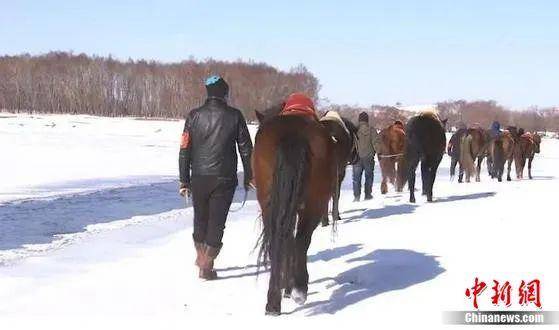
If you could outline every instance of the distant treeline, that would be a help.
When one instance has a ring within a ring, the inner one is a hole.
[[[88,56],[83,54],[75,55],[68,52],[52,52],[41,56],[20,55],[0,57],[0,109],[16,112],[23,111],[28,112],[86,114],[105,116],[125,116],[182,118],[188,110],[201,105],[205,98],[204,80],[208,75],[217,74],[222,75],[230,85],[230,103],[243,111],[246,118],[250,120],[254,118],[254,110],[262,110],[274,105],[291,93],[297,91],[303,92],[316,99],[319,88],[318,80],[302,65],[287,72],[278,70],[266,64],[240,61],[233,62],[217,61],[211,59],[202,61],[188,60],[178,63],[165,64],[160,62],[140,60],[123,62],[109,57]]]
[[[520,111],[513,111],[500,105],[495,101],[491,100],[471,101],[460,100],[440,102],[435,105],[441,118],[448,119],[448,128],[457,127],[461,122],[468,126],[479,125],[482,127],[488,128],[494,120],[498,120],[503,128],[510,125],[521,127],[529,131],[552,132],[559,133],[559,108],[540,108],[534,107]],[[388,126],[396,120],[400,120],[404,122],[416,113],[404,110],[397,106],[391,106],[375,105],[366,108],[360,107],[340,105],[331,105],[325,110],[332,109],[337,110],[343,113],[352,120],[357,121],[358,113],[364,111],[369,113],[371,123],[379,129]]]

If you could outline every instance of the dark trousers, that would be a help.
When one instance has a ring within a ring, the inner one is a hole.
[[[372,186],[374,175],[374,157],[366,157],[364,158],[360,158],[358,162],[353,165],[353,189],[354,197],[360,197],[361,193],[361,184],[363,172],[365,177],[365,181],[364,188],[365,196],[368,197],[372,195]]]
[[[236,179],[227,179],[214,176],[193,176],[191,182],[192,199],[194,211],[194,224],[193,237],[194,241],[206,244],[216,248],[220,248],[222,244],[222,238],[224,233],[225,223],[234,194],[237,183]]]

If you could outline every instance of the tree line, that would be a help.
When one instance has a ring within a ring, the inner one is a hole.
[[[488,129],[493,121],[498,121],[503,128],[510,125],[524,128],[525,130],[543,132],[554,132],[559,134],[559,108],[544,108],[532,107],[519,111],[510,110],[493,100],[482,100],[474,101],[459,100],[455,101],[450,101],[440,102],[434,105],[441,119],[448,119],[447,127],[451,129],[456,127],[463,123],[468,126],[478,125]],[[370,123],[378,129],[384,128],[391,124],[396,120],[404,122],[416,113],[405,110],[399,105],[392,106],[380,105],[373,105],[369,107],[362,107],[346,105],[329,105],[322,110],[335,110],[342,113],[353,121],[357,122],[358,114],[363,111],[368,113],[370,118]]]
[[[231,62],[209,59],[201,61],[191,59],[177,63],[161,63],[156,61],[136,60],[121,61],[110,57],[89,56],[84,54],[76,55],[70,52],[52,52],[43,55],[33,56],[27,54],[0,57],[0,110],[23,112],[85,114],[104,116],[125,116],[171,118],[183,118],[187,111],[201,105],[205,98],[204,78],[212,74],[221,74],[231,86],[230,103],[242,110],[247,120],[255,120],[254,110],[264,110],[276,105],[293,91],[303,92],[317,100],[320,87],[318,79],[302,65],[285,72],[263,63],[236,61]],[[496,119],[504,126],[513,125],[532,131],[551,131],[559,133],[559,109],[542,109],[534,107],[520,111],[512,111],[492,100],[469,101],[458,100],[440,102],[436,104],[441,117],[448,119],[448,127],[456,127],[462,122],[468,125],[478,124],[487,128]],[[376,105],[364,107],[330,104],[320,107],[320,111],[335,110],[356,121],[359,113],[363,111],[368,112],[372,123],[378,128],[386,127],[395,120],[406,121],[413,113],[403,110],[400,106]]]
[[[201,105],[206,97],[204,81],[208,75],[217,74],[223,76],[230,86],[230,103],[242,110],[248,120],[254,120],[254,110],[265,109],[277,103],[291,93],[297,91],[303,92],[316,99],[319,88],[318,80],[302,65],[285,72],[262,63],[237,61],[231,62],[210,59],[199,61],[191,59],[177,63],[166,64],[154,61],[136,60],[120,61],[110,57],[89,56],[84,54],[76,55],[70,52],[53,52],[35,57],[27,54],[15,56],[0,56],[0,109],[17,112],[63,113],[108,116],[125,116],[179,118],[184,117],[187,111]]]

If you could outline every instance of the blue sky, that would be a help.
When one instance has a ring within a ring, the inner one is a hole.
[[[0,14],[0,54],[43,53],[52,50],[70,50],[100,55],[112,55],[119,58],[146,58],[169,62],[193,57],[201,59],[209,57],[228,60],[241,59],[263,61],[284,70],[303,62],[319,79],[322,86],[320,96],[337,103],[360,104],[423,104],[449,99],[495,99],[503,104],[517,108],[533,105],[548,106],[559,105],[559,1],[334,1],[326,0],[304,1],[150,1],[125,1],[111,0],[83,1],[20,0],[4,2]]]

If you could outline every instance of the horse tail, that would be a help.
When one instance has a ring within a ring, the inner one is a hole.
[[[279,290],[285,282],[291,278],[292,268],[294,264],[295,246],[295,232],[297,221],[297,213],[303,204],[311,151],[307,140],[299,134],[285,136],[280,140],[276,155],[276,163],[270,195],[266,211],[263,215],[263,231],[261,236],[259,258],[265,265],[269,265],[272,269],[271,282]]]

